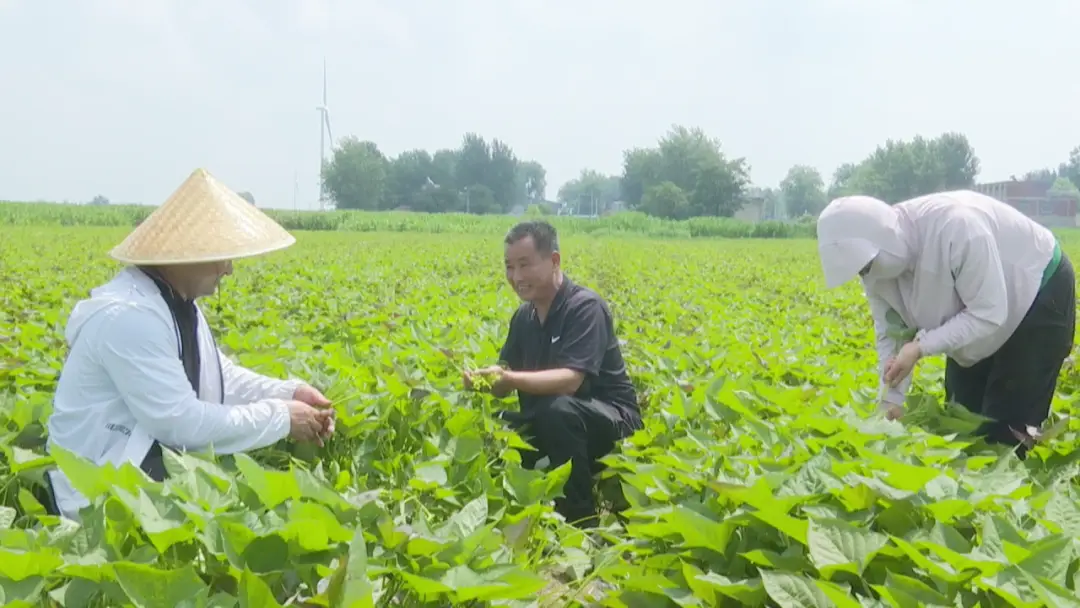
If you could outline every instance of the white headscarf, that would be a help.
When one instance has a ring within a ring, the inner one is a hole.
[[[848,196],[833,200],[821,213],[817,222],[818,248],[827,287],[831,289],[842,285],[856,276],[870,262],[875,261],[867,279],[896,278],[911,264],[912,250],[909,246],[900,227],[900,216],[897,210],[881,200],[867,196]]]

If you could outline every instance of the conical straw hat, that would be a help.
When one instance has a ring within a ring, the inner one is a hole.
[[[264,213],[216,179],[202,168],[194,171],[170,197],[109,253],[111,257],[122,262],[135,265],[169,265],[214,262],[260,255],[285,248],[295,243],[295,238]]]

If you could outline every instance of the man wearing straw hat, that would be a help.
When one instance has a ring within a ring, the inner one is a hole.
[[[297,381],[272,379],[237,365],[221,353],[195,300],[214,293],[222,276],[232,273],[232,260],[282,250],[296,240],[273,220],[201,169],[195,171],[172,195],[110,253],[113,258],[127,265],[111,281],[92,290],[89,298],[76,304],[65,331],[70,353],[60,376],[48,428],[48,446],[61,448],[101,465],[133,463],[158,482],[165,478],[162,446],[183,450],[233,453],[268,446],[286,437],[320,444],[333,432],[333,411],[328,400],[315,388]],[[51,470],[47,478],[56,504],[48,505],[53,512],[77,520],[79,510],[89,504],[60,470]]]

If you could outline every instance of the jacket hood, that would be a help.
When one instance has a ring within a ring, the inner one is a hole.
[[[835,199],[822,211],[817,222],[817,235],[819,254],[827,288],[835,288],[856,277],[863,268],[883,251],[903,259],[910,259],[910,250],[900,226],[900,214],[898,210],[881,200],[867,196],[848,196]]]
[[[65,338],[69,347],[73,345],[82,329],[91,318],[103,311],[118,307],[145,306],[152,306],[147,297],[159,293],[156,285],[136,268],[130,267],[124,269],[108,282],[92,289],[89,298],[79,301],[72,310],[65,331]]]

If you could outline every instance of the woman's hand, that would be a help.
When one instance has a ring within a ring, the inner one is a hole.
[[[912,373],[914,367],[917,362],[922,356],[921,348],[917,340],[914,340],[905,344],[896,355],[887,363],[884,378],[885,383],[890,387],[894,388]]]

